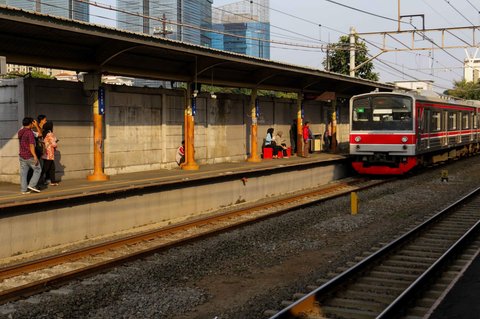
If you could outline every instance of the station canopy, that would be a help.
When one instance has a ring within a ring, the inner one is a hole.
[[[95,72],[104,74],[171,81],[194,82],[227,87],[254,88],[290,92],[302,92],[317,95],[333,92],[340,96],[350,96],[375,90],[392,91],[394,86],[300,66],[277,62],[204,47],[150,35],[120,30],[113,28],[61,18],[0,5],[0,56],[6,56],[7,63],[43,67],[81,72]]]

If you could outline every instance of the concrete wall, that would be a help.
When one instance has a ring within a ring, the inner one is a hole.
[[[22,124],[22,120],[24,116],[24,90],[23,79],[6,79],[0,81],[0,181],[2,180],[19,183],[19,175],[18,146],[17,133]]]
[[[93,172],[93,152],[92,95],[83,89],[83,83],[27,78],[1,81],[0,86],[0,120],[1,126],[0,181],[19,183],[18,147],[17,132],[24,116],[35,117],[42,113],[54,122],[54,132],[60,141],[56,154],[57,177],[62,179],[83,178]],[[185,91],[121,86],[106,86],[106,101],[104,135],[104,168],[107,175],[175,167],[175,153],[183,138],[184,124]],[[240,161],[245,160],[250,152],[250,96],[218,93],[218,99],[212,99],[209,94],[200,94],[197,100],[197,109],[195,119],[195,159],[198,164]],[[297,100],[260,97],[260,116],[258,120],[258,153],[269,127],[283,131],[288,145],[290,124],[296,116]],[[320,134],[324,132],[330,109],[330,103],[315,101],[304,101],[304,118],[311,122],[312,132]],[[339,126],[339,141],[348,141],[348,128]],[[340,122],[348,123],[348,117],[340,118]]]

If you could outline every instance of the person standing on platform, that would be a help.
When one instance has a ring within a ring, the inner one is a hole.
[[[38,114],[37,120],[34,120],[33,123],[35,130],[34,135],[35,133],[35,137],[43,137],[43,128],[46,123],[47,123],[47,119],[46,115],[40,114],[39,116]]]
[[[39,160],[39,164],[42,169],[44,164],[42,156],[45,152],[44,137],[43,127],[47,121],[46,115],[41,114],[37,116],[37,120],[33,120],[33,131],[35,138],[35,150],[37,157]],[[43,179],[43,175],[41,175],[36,188],[40,188],[44,186],[45,182]],[[27,180],[31,178],[31,172],[30,170]]]
[[[185,161],[185,142],[186,141],[182,140],[181,146],[178,147],[176,154],[176,160],[177,164],[181,167],[184,165]]]
[[[32,130],[33,124],[33,118],[29,117],[25,117],[22,122],[23,127],[18,131],[19,145],[20,178],[21,190],[22,194],[29,194],[31,191],[39,193],[41,191],[36,186],[41,174],[41,167],[35,151],[35,138]],[[27,181],[28,173],[31,168],[34,171],[29,183]]]
[[[324,147],[325,151],[329,151],[331,146],[332,139],[331,134],[331,127],[330,123],[328,123],[325,128],[324,137],[323,136],[324,143]]]
[[[290,127],[290,139],[292,154],[296,154],[297,152],[297,119],[293,119],[293,121]]]
[[[303,157],[309,157],[310,143],[313,137],[313,135],[310,129],[308,120],[306,121],[304,125],[302,130],[303,142],[304,142],[303,149]]]
[[[41,175],[46,184],[48,180],[50,181],[49,185],[56,186],[58,185],[58,181],[56,181],[55,174],[55,161],[54,163],[55,155],[55,151],[57,147],[57,143],[58,141],[56,137],[53,133],[53,124],[51,121],[47,121],[43,126],[44,142],[45,147],[44,152],[42,156],[43,163]]]

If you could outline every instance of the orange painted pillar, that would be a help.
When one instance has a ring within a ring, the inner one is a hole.
[[[87,175],[87,180],[92,181],[104,181],[109,180],[109,176],[104,174],[103,169],[103,115],[99,111],[99,107],[98,90],[94,90],[93,93],[94,100],[93,105],[93,114],[94,134],[93,138],[94,160],[94,171],[92,175]]]
[[[261,159],[258,154],[258,150],[257,137],[258,136],[257,111],[256,103],[257,97],[257,90],[255,87],[253,90],[252,88],[251,99],[251,116],[252,120],[251,129],[251,146],[250,155],[248,159],[246,160],[249,162],[259,162],[262,160]]]
[[[302,93],[298,93],[297,96],[297,156],[304,156],[303,151],[303,132],[302,111]]]
[[[194,148],[194,117],[192,107],[192,96],[191,92],[190,83],[187,83],[186,99],[185,118],[184,116],[185,124],[185,164],[180,167],[184,170],[199,170],[199,165],[195,162],[194,155],[195,151]]]

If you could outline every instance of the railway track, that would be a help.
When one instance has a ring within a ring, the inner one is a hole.
[[[0,303],[16,300],[47,290],[73,279],[104,270],[132,260],[139,259],[168,248],[230,229],[261,220],[304,206],[320,201],[377,185],[386,182],[382,180],[371,180],[360,178],[350,178],[333,183],[317,189],[273,199],[263,203],[221,213],[160,229],[134,235],[75,250],[0,267]]]
[[[298,318],[342,318],[355,319],[378,318],[423,318],[432,311],[451,283],[456,280],[473,259],[479,256],[480,248],[480,188],[474,191],[437,214],[414,229],[365,258],[359,257],[361,261],[346,269],[342,269],[340,274],[334,274],[334,278],[316,287],[312,286],[308,287],[311,291],[305,294],[297,293],[291,300],[281,303],[287,307],[280,311],[266,311],[266,315],[273,319]]]

